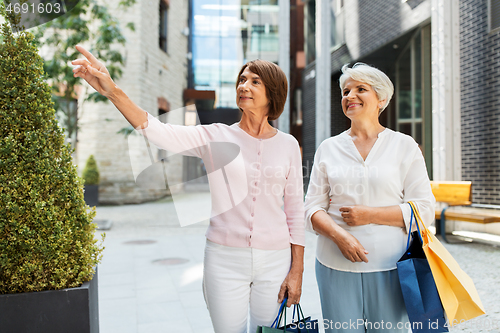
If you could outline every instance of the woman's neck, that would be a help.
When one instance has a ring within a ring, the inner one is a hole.
[[[248,115],[244,111],[239,125],[239,126],[246,132],[250,135],[256,138],[266,138],[274,136],[277,132],[277,130],[271,126],[268,122],[268,117],[266,116],[259,117],[254,115]]]
[[[349,135],[353,137],[356,137],[360,139],[372,139],[378,137],[378,134],[382,132],[385,128],[381,125],[378,120],[374,121],[352,121],[350,130]]]

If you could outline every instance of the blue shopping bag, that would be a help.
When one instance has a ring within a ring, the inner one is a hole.
[[[413,333],[426,333],[449,332],[445,321],[443,308],[431,270],[422,247],[422,242],[419,228],[417,223],[418,230],[408,235],[407,249],[403,255],[397,263],[397,271],[406,308]],[[412,211],[410,225],[410,231],[414,217],[413,208]]]

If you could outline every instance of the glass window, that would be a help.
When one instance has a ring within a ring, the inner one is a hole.
[[[259,58],[277,63],[279,55],[279,10],[277,0],[193,0],[192,20],[193,28],[192,40],[194,85],[197,90],[216,90],[216,107],[222,107],[237,108],[235,97],[235,85],[236,77],[242,65],[250,60]]]
[[[424,71],[430,71],[430,57],[424,52],[430,48],[430,28],[427,26],[416,33],[410,41],[401,55],[396,64],[396,88],[397,130],[408,135],[412,136],[426,154],[426,161],[429,165],[431,149],[430,142],[432,129],[429,120],[431,116],[430,97],[430,85],[428,78],[430,74]],[[424,127],[424,119],[428,125]]]
[[[490,29],[493,30],[499,28],[500,28],[500,0],[490,0],[490,7],[489,5],[490,13]]]
[[[420,121],[415,123],[415,134],[414,138],[416,142],[420,145],[422,145],[423,141],[422,140],[422,122]]]
[[[411,123],[400,123],[399,126],[399,132],[406,134],[411,136],[412,134],[412,128]]]
[[[305,43],[304,47],[306,58],[306,63],[309,64],[315,60],[315,1],[308,1],[304,7],[304,12],[305,10],[304,17],[305,15],[304,33]]]
[[[415,36],[414,45],[414,82],[415,80],[414,87],[414,100],[415,118],[422,118],[422,58],[421,53],[422,55],[421,40],[421,33],[420,32]]]
[[[258,53],[259,51],[266,52],[279,52],[279,44],[278,27],[267,24],[268,25],[255,25],[251,27],[251,37],[250,41],[251,45],[250,50],[254,53]]]
[[[168,26],[168,8],[166,4],[162,1],[160,0],[160,7],[159,12],[160,10],[159,38],[159,46],[163,51],[167,52],[168,48],[167,48]]]
[[[398,63],[398,102],[398,119],[411,119],[412,115],[412,87],[411,64],[411,48],[407,48],[403,53]]]
[[[336,47],[341,45],[345,43],[344,34],[344,20],[343,1],[339,0],[330,0],[330,9],[331,16],[330,29],[331,48]]]

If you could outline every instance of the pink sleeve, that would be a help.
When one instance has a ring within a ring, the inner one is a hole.
[[[151,142],[159,148],[175,153],[185,155],[201,157],[206,152],[208,142],[207,138],[210,131],[214,126],[210,125],[204,126],[190,126],[174,125],[160,122],[157,118],[148,113],[148,122],[145,129],[137,128],[135,130],[144,136]]]
[[[305,232],[304,215],[303,192],[303,185],[302,162],[300,150],[298,143],[294,141],[293,146],[289,149],[293,151],[289,173],[288,173],[285,187],[284,204],[284,209],[286,216],[290,234],[290,243],[298,245],[305,246]]]

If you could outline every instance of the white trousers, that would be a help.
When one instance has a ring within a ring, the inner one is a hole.
[[[282,250],[264,250],[249,248],[240,248],[224,246],[207,240],[205,251],[204,266],[203,288],[205,299],[211,318],[215,333],[247,333],[247,327],[249,333],[255,333],[258,325],[270,326],[276,316],[279,309],[278,296],[281,285],[289,271],[291,263],[291,252],[290,248]],[[248,316],[251,320],[248,328]]]

